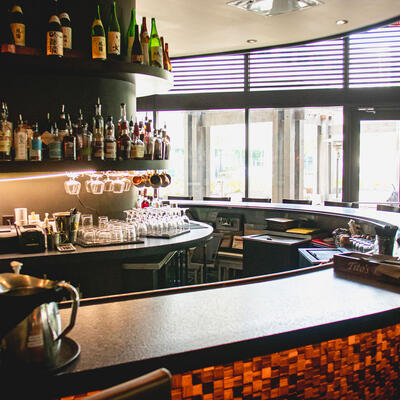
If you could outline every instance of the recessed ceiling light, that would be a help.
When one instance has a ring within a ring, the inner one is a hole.
[[[348,20],[342,19],[338,20],[336,22],[337,25],[343,25],[348,23]]]
[[[235,0],[227,3],[229,5],[233,6],[265,16],[271,16],[288,13],[298,10],[302,10],[310,7],[317,6],[323,4],[323,2],[319,0]]]
[[[255,39],[249,39],[248,38],[247,43],[252,44],[257,43],[257,40]]]

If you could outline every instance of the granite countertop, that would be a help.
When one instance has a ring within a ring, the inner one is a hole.
[[[160,367],[167,367],[173,372],[180,372],[216,363],[248,358],[253,354],[264,354],[304,344],[355,333],[359,330],[371,330],[381,325],[398,323],[400,317],[400,287],[378,282],[367,282],[334,272],[332,268],[306,270],[277,280],[260,281],[260,277],[252,283],[240,284],[212,289],[152,296],[122,301],[84,306],[80,308],[76,325],[69,336],[81,345],[81,357],[56,377],[59,387],[94,389],[100,382],[106,386],[115,382],[109,381],[111,376],[127,379],[134,374]],[[64,308],[61,312],[64,323],[70,311]]]

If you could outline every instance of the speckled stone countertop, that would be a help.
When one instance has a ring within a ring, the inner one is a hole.
[[[220,362],[244,359],[257,354],[265,354],[283,349],[343,336],[395,323],[400,320],[400,288],[389,284],[367,281],[336,273],[329,267],[304,270],[299,274],[292,273],[280,279],[263,281],[259,277],[252,283],[238,282],[229,286],[179,293],[151,295],[140,298],[84,306],[79,309],[77,324],[68,336],[81,345],[81,355],[77,360],[54,378],[59,388],[77,393],[101,386],[107,386],[155,368],[165,367],[176,373]],[[65,323],[69,309],[60,310]]]

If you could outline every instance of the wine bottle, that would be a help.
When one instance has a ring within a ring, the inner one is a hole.
[[[18,120],[17,127],[14,133],[14,161],[27,161],[28,157],[27,147],[28,137],[26,128],[21,114],[19,114],[19,118]]]
[[[115,137],[115,127],[112,116],[108,116],[105,128],[105,159],[112,160],[116,160],[117,154],[117,145]]]
[[[146,21],[146,17],[142,17],[142,23],[140,37],[140,41],[142,49],[143,59],[143,64],[145,65],[149,65],[149,37],[147,29]]]
[[[167,60],[168,71],[170,72],[172,71],[172,67],[169,55],[169,52],[168,43],[165,43],[165,53]]]
[[[1,49],[1,53],[5,53],[14,54],[16,53],[16,49],[15,44],[14,37],[12,33],[11,28],[9,24],[1,24],[0,26],[1,38],[0,36]]]
[[[12,157],[11,155],[12,141],[12,132],[8,118],[8,110],[6,102],[2,102],[1,110],[0,131],[0,161],[11,161]]]
[[[47,56],[52,56],[63,57],[63,34],[59,17],[55,5],[53,14],[50,17],[47,28],[47,51],[46,49]]]
[[[93,144],[92,142],[93,150],[93,159],[99,159],[104,160],[104,120],[101,114],[101,107],[100,98],[98,98],[98,102],[95,106],[95,115],[93,118]]]
[[[33,135],[31,140],[29,156],[29,160],[32,161],[42,161],[42,140],[41,136],[39,132],[39,125],[37,122],[33,124]]]
[[[93,137],[92,132],[90,132],[88,128],[88,124],[84,119],[82,115],[81,117],[82,141],[82,146],[80,154],[80,158],[81,160],[90,161],[92,160],[92,143]]]
[[[126,104],[122,103],[121,102],[120,109],[120,118],[118,122],[118,136],[116,137],[117,141],[118,139],[122,133],[122,127],[124,123],[126,123],[128,127],[128,122],[126,118]]]
[[[136,22],[135,9],[131,9],[131,17],[129,26],[127,32],[125,41],[126,41],[126,54],[128,61],[131,57],[132,49],[135,39],[136,35],[135,34],[135,28]]]
[[[164,127],[162,131],[162,150],[163,160],[169,160],[170,158],[170,152],[171,148],[170,139],[167,133],[166,123],[164,123]]]
[[[160,39],[162,47],[163,63],[163,68],[166,70],[168,70],[168,66],[166,54],[165,50],[164,39],[162,36]]]
[[[110,14],[109,22],[107,32],[107,40],[108,44],[107,48],[107,52],[110,58],[114,59],[118,59],[121,53],[121,42],[120,27],[117,16],[116,7],[116,3],[117,2],[113,1],[112,8]]]
[[[77,160],[81,160],[81,152],[83,145],[83,123],[84,125],[83,117],[81,109],[79,109],[77,118],[76,119],[72,125],[73,136],[75,137],[76,141],[76,156]]]
[[[121,116],[120,125],[121,133],[117,140],[117,155],[119,160],[130,160],[131,144],[131,138],[129,135],[129,124],[126,118],[126,105],[121,103],[121,112],[124,114]]]
[[[135,122],[134,126],[133,139],[131,149],[131,154],[130,158],[133,159],[142,159],[144,158],[144,154],[145,148],[144,143],[140,140],[140,136],[139,129],[137,122]]]
[[[92,59],[106,60],[107,56],[106,51],[106,46],[105,31],[102,23],[100,11],[100,6],[98,3],[97,8],[97,14],[93,22],[91,30],[92,50]]]
[[[152,66],[161,67],[162,69],[163,65],[162,50],[161,42],[158,35],[156,27],[155,18],[152,18],[152,26],[150,38],[149,43],[149,51],[150,65]]]
[[[154,130],[154,152],[153,159],[156,160],[161,160],[163,159],[162,148],[162,140],[160,136],[160,131],[155,129]]]
[[[72,50],[72,29],[70,17],[68,13],[64,11],[59,16],[62,31],[63,35],[63,48],[67,50]]]
[[[14,39],[15,45],[20,46],[25,46],[25,26],[24,17],[21,6],[19,4],[15,4],[12,8],[10,14],[10,25],[11,29]]]
[[[131,51],[131,61],[132,63],[143,64],[143,58],[142,47],[140,43],[139,36],[139,29],[138,25],[135,25],[135,36],[133,45]]]

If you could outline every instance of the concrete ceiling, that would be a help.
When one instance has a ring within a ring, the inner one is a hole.
[[[324,4],[307,9],[293,12],[289,14],[267,17],[259,15],[227,5],[229,0],[136,0],[136,7],[139,23],[142,16],[146,16],[148,20],[148,30],[151,17],[156,17],[158,33],[169,43],[170,57],[176,57],[255,49],[314,40],[349,32],[373,25],[382,23],[400,15],[400,0],[322,0]],[[336,20],[344,19],[349,22],[344,25],[337,25]],[[257,39],[256,44],[247,43],[247,39]]]

